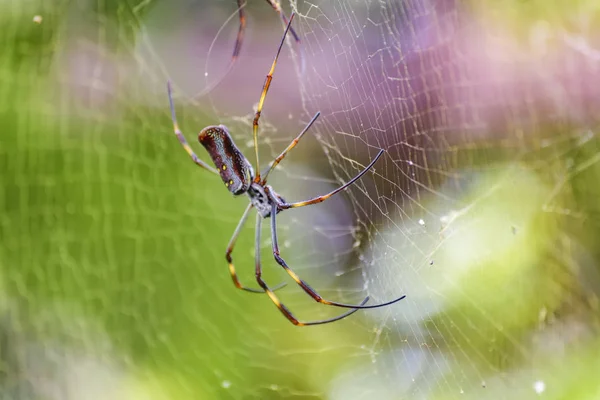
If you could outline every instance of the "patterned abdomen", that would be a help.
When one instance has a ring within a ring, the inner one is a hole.
[[[251,185],[254,175],[251,165],[235,144],[229,133],[227,128],[222,124],[217,126],[209,126],[205,128],[199,133],[198,140],[205,148],[215,164],[225,185],[232,194],[237,195],[245,193]]]

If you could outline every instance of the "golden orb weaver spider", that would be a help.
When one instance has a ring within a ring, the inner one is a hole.
[[[297,144],[319,116],[321,112],[317,112],[303,130],[271,164],[262,176],[259,169],[258,140],[259,121],[266,96],[272,80],[277,61],[295,14],[292,12],[269,72],[266,77],[253,122],[253,133],[256,162],[256,173],[249,161],[236,146],[225,125],[207,126],[199,134],[198,140],[204,146],[216,167],[212,167],[200,159],[192,150],[179,128],[175,113],[171,85],[167,85],[174,132],[182,146],[197,165],[220,176],[228,190],[235,196],[245,194],[249,196],[250,202],[243,214],[229,242],[225,255],[234,285],[240,289],[256,293],[266,293],[273,303],[289,321],[298,326],[318,325],[338,321],[360,310],[387,306],[403,299],[404,295],[391,301],[375,305],[365,305],[369,299],[368,295],[360,304],[354,305],[326,300],[292,270],[281,256],[278,244],[276,216],[280,211],[321,203],[337,193],[346,189],[364,175],[378,160],[384,151],[380,150],[371,163],[353,178],[341,186],[327,194],[304,201],[288,203],[267,184],[267,178],[269,174]],[[270,288],[262,278],[262,270],[260,258],[260,240],[262,220],[271,217],[272,252],[275,260],[306,293],[319,303],[339,307],[353,309],[330,319],[311,321],[299,321],[279,299],[274,292],[281,286]],[[237,276],[231,255],[238,236],[252,208],[257,208],[255,235],[255,274],[256,280],[261,289],[254,289],[242,285]]]

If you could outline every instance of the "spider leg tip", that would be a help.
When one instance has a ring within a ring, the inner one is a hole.
[[[403,295],[398,298],[394,300],[389,303],[388,304],[390,305],[398,302],[404,299],[405,297],[406,299],[406,295]]]

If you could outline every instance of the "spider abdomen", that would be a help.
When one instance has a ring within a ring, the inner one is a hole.
[[[199,133],[198,140],[204,146],[216,167],[225,185],[232,194],[237,195],[245,193],[249,188],[252,182],[254,173],[250,163],[249,162],[235,144],[227,129],[223,124],[216,126],[209,126],[205,128]]]

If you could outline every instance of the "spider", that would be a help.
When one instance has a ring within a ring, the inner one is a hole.
[[[245,32],[246,24],[246,19],[244,9],[246,5],[246,0],[237,0],[239,24],[238,31],[231,59],[222,77],[224,77],[231,71],[238,59],[240,54]],[[287,26],[289,21],[285,13],[284,13],[278,0],[265,0],[271,6],[273,10],[277,12],[286,26]],[[294,30],[293,28],[290,28],[290,32],[299,47],[301,63],[301,71],[304,72],[305,68],[304,56],[303,56],[300,37]],[[210,92],[221,82],[222,78],[221,78],[203,90],[197,97]]]
[[[236,196],[247,194],[250,200],[227,246],[225,257],[229,265],[229,271],[234,284],[238,288],[253,293],[265,293],[286,318],[295,325],[302,326],[325,324],[343,319],[361,309],[383,307],[402,300],[405,296],[378,305],[365,305],[369,299],[368,295],[360,304],[355,305],[331,301],[324,298],[290,268],[281,256],[278,244],[276,215],[281,211],[321,203],[347,188],[363,176],[378,160],[384,154],[382,149],[368,166],[346,183],[327,194],[304,201],[290,203],[286,201],[267,184],[268,175],[296,145],[321,114],[317,112],[307,125],[279,156],[277,156],[262,175],[259,169],[258,140],[259,120],[280,52],[294,17],[292,12],[273,62],[265,80],[253,122],[253,133],[256,164],[255,170],[249,161],[236,146],[226,126],[222,125],[209,126],[201,130],[198,139],[207,151],[216,167],[215,169],[200,159],[193,151],[180,130],[176,117],[170,81],[167,86],[174,132],[180,143],[191,158],[199,167],[219,175],[230,192]],[[265,218],[271,218],[272,252],[275,260],[305,292],[318,302],[327,305],[353,309],[333,318],[313,321],[301,321],[282,303],[274,292],[283,285],[271,288],[263,279],[260,255],[260,239],[262,223]],[[246,287],[238,280],[232,257],[234,245],[253,207],[257,210],[255,233],[255,274],[256,280],[261,289]]]

